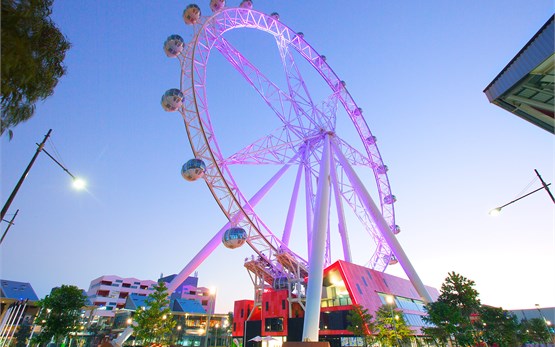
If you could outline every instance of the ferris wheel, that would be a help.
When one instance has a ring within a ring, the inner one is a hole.
[[[178,59],[181,69],[181,87],[168,90],[162,97],[161,104],[166,111],[177,111],[182,115],[194,158],[183,165],[182,176],[189,181],[203,179],[229,222],[221,229],[176,277],[175,284],[184,279],[221,243],[232,249],[247,243],[257,256],[245,260],[245,266],[261,284],[300,290],[313,264],[321,269],[332,262],[332,250],[338,247],[342,259],[353,263],[349,238],[350,229],[364,230],[368,244],[365,252],[371,255],[364,265],[382,272],[390,265],[400,262],[405,271],[414,271],[395,237],[400,229],[395,223],[394,204],[396,200],[389,185],[388,170],[379,152],[376,139],[368,126],[361,109],[354,100],[341,79],[334,72],[323,55],[319,54],[305,39],[302,33],[294,31],[281,22],[277,13],[267,14],[254,10],[250,0],[243,0],[239,7],[226,7],[224,0],[211,0],[210,5],[212,12],[209,16],[202,16],[200,6],[190,5],[182,12],[185,23],[193,27],[192,39],[186,43],[180,35],[170,35],[164,44],[166,56]],[[224,155],[214,125],[222,115],[210,113],[207,81],[209,56],[217,52],[256,93],[279,123],[276,130],[261,134],[254,140],[246,142],[237,150]],[[283,70],[283,80],[275,81],[266,74],[238,48],[227,39],[227,33],[239,29],[253,29],[273,37],[280,59],[275,64]],[[258,212],[258,206],[288,171],[292,171],[289,200],[283,208],[282,226],[270,226]],[[240,183],[233,174],[237,167],[252,168],[274,165],[277,169],[255,194],[247,197]],[[301,256],[289,241],[299,229],[306,239],[308,257]],[[327,91],[313,92],[304,74],[308,67]],[[349,124],[354,136],[342,137],[340,124]],[[375,198],[371,197],[363,182],[371,182]],[[303,228],[293,226],[300,214],[305,224]],[[340,242],[330,242],[332,235],[336,235]],[[369,177],[360,177],[359,172],[367,172]]]

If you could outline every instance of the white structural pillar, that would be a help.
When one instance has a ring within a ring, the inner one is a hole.
[[[330,168],[331,176],[331,181],[334,192],[335,202],[337,211],[338,221],[338,230],[342,241],[344,260],[348,262],[352,262],[349,240],[347,231],[346,224],[345,216],[343,207],[341,193],[339,187],[335,165],[334,157],[332,155],[330,158],[331,170]]]
[[[168,293],[172,293],[221,243],[223,235],[227,229],[229,229],[235,223],[239,222],[244,216],[234,216],[232,221],[228,222],[197,254],[168,285],[167,290]],[[260,201],[279,180],[297,158],[299,155],[299,151],[295,156],[276,173],[249,201],[248,205],[243,207],[243,209],[249,209],[257,205]]]
[[[296,209],[297,202],[300,183],[302,172],[303,166],[301,162],[298,169],[294,187],[289,208],[282,238],[282,242],[285,246],[289,246],[290,237]]]
[[[323,152],[320,164],[320,169],[316,197],[312,241],[311,251],[309,257],[308,282],[306,296],[306,306],[304,320],[302,341],[318,341],[323,275],[324,255],[328,224],[330,193],[330,142],[329,135],[325,135],[324,142]]]
[[[359,178],[343,154],[332,141],[333,150],[343,169],[361,201],[383,236],[421,298],[425,303],[429,303],[433,301],[432,299],[401,246],[383,216]]]

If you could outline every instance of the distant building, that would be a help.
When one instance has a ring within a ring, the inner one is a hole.
[[[104,275],[91,281],[87,294],[93,305],[97,307],[94,316],[114,317],[114,310],[123,308],[127,297],[132,293],[146,296],[152,292],[152,287],[158,282],[150,280],[141,280],[134,278],[124,278],[113,275]]]
[[[124,278],[113,275],[104,275],[91,281],[87,295],[92,304],[97,307],[94,313],[95,316],[108,317],[115,317],[115,310],[124,309],[128,297],[133,294],[135,299],[143,298],[144,300],[153,291],[153,287],[160,281],[167,283],[171,282],[177,275],[172,275],[160,278],[158,281],[148,280],[141,280],[134,278]],[[171,296],[172,298],[197,300],[206,312],[213,314],[215,305],[215,296],[209,301],[210,296],[209,289],[204,287],[198,287],[198,277],[188,276],[177,288]]]
[[[354,305],[360,305],[373,315],[382,305],[388,305],[386,299],[389,295],[395,300],[391,307],[402,311],[405,320],[413,332],[415,336],[422,336],[421,328],[427,325],[422,318],[426,314],[424,310],[424,304],[410,281],[391,275],[340,260],[332,264],[324,270],[323,291],[321,303],[320,326],[320,340],[330,342],[331,347],[350,346],[358,346],[358,341],[348,329],[347,315]],[[262,295],[261,306],[255,307],[253,300],[243,300],[235,302],[234,311],[234,318],[232,334],[234,338],[240,339],[245,336],[246,341],[245,347],[254,347],[253,341],[248,341],[258,336],[265,337],[269,336],[279,341],[300,341],[302,336],[304,312],[296,294],[291,294],[285,285],[285,289],[279,289],[267,288]],[[430,287],[425,287],[435,301],[439,295],[438,289]]]
[[[39,300],[35,292],[30,283],[6,280],[0,279],[0,341],[4,341],[13,337],[16,329],[22,324],[32,324],[34,316],[38,313],[38,308],[35,303]]]
[[[537,318],[545,320],[546,324],[550,326],[555,325],[555,307],[547,307],[541,308],[536,308],[526,309],[512,310],[508,310],[516,316],[519,321],[525,321]]]
[[[486,88],[484,92],[490,102],[495,104],[529,122],[553,134],[555,122],[554,113],[555,53],[554,16],[552,15],[549,19]]]

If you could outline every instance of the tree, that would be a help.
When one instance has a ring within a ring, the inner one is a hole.
[[[134,315],[134,319],[137,325],[134,329],[134,333],[137,339],[141,340],[145,343],[155,343],[166,344],[171,340],[172,330],[176,324],[176,321],[170,317],[171,311],[169,307],[169,302],[166,285],[163,281],[154,286],[154,292],[149,295],[145,302],[146,306],[141,307]]]
[[[34,114],[36,102],[43,100],[52,95],[60,77],[65,74],[66,69],[63,63],[66,52],[71,45],[49,17],[51,16],[53,0],[1,0],[1,104],[2,112],[0,126],[0,136],[8,129],[11,138],[12,133],[10,128],[31,118]]]
[[[364,346],[366,347],[371,341],[372,336],[372,332],[374,329],[373,316],[369,314],[367,309],[364,308],[360,305],[353,305],[352,309],[349,312],[346,317],[348,325],[347,326],[347,330],[353,333],[353,335],[362,337]]]
[[[432,324],[432,326],[423,328],[423,333],[434,339],[437,344],[444,344],[450,341],[452,346],[454,343],[453,338],[458,328],[458,324],[461,320],[461,314],[458,309],[443,301],[438,301],[427,304],[426,308],[428,315],[423,317],[424,320]]]
[[[392,346],[396,345],[400,346],[402,341],[408,339],[412,334],[412,332],[404,319],[402,312],[387,305],[382,305],[376,312],[375,326],[376,338],[384,345],[388,345]]]
[[[86,296],[81,289],[72,285],[63,285],[60,287],[54,288],[48,296],[38,302],[40,309],[39,313],[36,319],[37,324],[41,326],[41,333],[36,337],[35,341],[39,343],[46,343],[53,339],[55,343],[60,343],[62,339],[78,329],[82,309],[85,305]]]
[[[547,343],[551,342],[551,334],[548,329],[544,320],[540,318],[533,318],[529,320],[525,320],[521,322],[520,327],[521,338],[523,342],[540,344]]]
[[[520,345],[518,334],[519,323],[515,315],[500,308],[493,307],[484,305],[480,307],[479,318],[475,323],[475,329],[477,330],[481,340],[489,345],[510,346]]]
[[[24,320],[17,331],[14,335],[14,337],[16,341],[15,347],[25,347],[27,344],[27,339],[30,335],[31,331],[31,326],[28,320]]]
[[[478,314],[481,306],[479,298],[479,294],[474,288],[475,282],[465,277],[454,272],[450,272],[441,287],[440,294],[437,301],[426,305],[428,316],[424,318],[427,322],[432,324],[434,328],[425,328],[423,332],[439,339],[454,339],[458,345],[465,346],[473,345],[477,339],[476,334],[471,317]]]

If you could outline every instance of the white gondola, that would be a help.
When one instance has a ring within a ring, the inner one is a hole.
[[[185,24],[190,25],[196,24],[200,19],[201,15],[201,11],[199,7],[195,4],[191,4],[186,7],[186,8],[183,13],[183,19],[185,23]]]
[[[177,56],[178,55],[183,51],[184,47],[184,41],[182,37],[178,35],[172,35],[168,37],[164,43],[164,52],[165,52],[167,56],[172,58]]]
[[[240,4],[241,9],[242,8],[251,9],[253,8],[253,1],[251,0],[243,0]]]
[[[163,95],[161,99],[161,104],[164,110],[168,112],[173,112],[177,110],[182,106],[184,97],[183,93],[178,89],[173,88],[166,91]]]
[[[387,173],[388,169],[388,166],[386,165],[382,165],[378,166],[376,170],[377,170],[378,174],[383,174]]]
[[[210,0],[210,10],[211,8],[212,12],[216,12],[219,11],[225,7],[225,0]]]
[[[392,203],[396,202],[396,198],[395,195],[389,195],[384,197],[384,203],[387,204],[394,204]]]
[[[200,178],[204,177],[206,166],[204,162],[200,159],[191,159],[184,164],[182,168],[181,173],[184,179],[188,181],[195,181]]]
[[[245,243],[247,239],[247,235],[246,231],[242,228],[238,227],[234,227],[225,231],[224,235],[222,237],[222,242],[224,246],[230,249],[234,249],[241,246]]]

